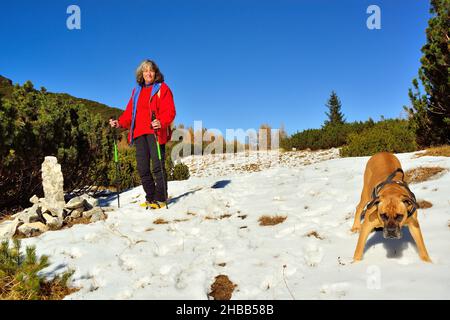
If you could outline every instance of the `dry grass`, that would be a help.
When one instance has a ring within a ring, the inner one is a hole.
[[[234,290],[237,285],[230,281],[227,275],[219,275],[215,277],[215,281],[211,286],[211,291],[208,295],[214,298],[214,300],[230,300],[232,296],[232,294]]]
[[[434,147],[426,149],[425,152],[423,152],[416,154],[416,157],[431,156],[439,156],[450,157],[450,145],[443,145],[445,146]]]
[[[75,225],[80,224],[89,224],[90,222],[90,218],[84,217],[82,216],[78,218],[73,218],[69,220],[65,223],[61,229],[65,229],[70,228]]]
[[[270,216],[264,215],[266,216],[261,216],[258,221],[259,221],[260,226],[271,226],[282,223],[286,220],[287,217],[285,216]]]
[[[231,214],[224,214],[220,216],[220,219],[228,218],[232,216]]]
[[[308,233],[304,236],[310,237],[314,236],[316,238],[322,240],[325,238],[321,236],[316,232],[318,231],[312,231]]]
[[[253,163],[251,164],[245,165],[240,168],[241,170],[249,172],[258,172],[262,170],[259,164],[255,163]]]
[[[48,282],[41,282],[40,287],[39,294],[37,298],[40,300],[62,300],[66,296],[80,290],[79,288],[70,288],[66,286],[58,279],[53,280]],[[30,292],[25,292],[21,290],[15,290],[20,286],[20,282],[16,278],[10,277],[5,277],[0,280],[0,300],[28,300],[33,299]]]
[[[61,300],[66,296],[80,290],[79,288],[69,288],[63,285],[57,281],[52,281],[50,282],[44,282],[42,286],[42,295],[40,299],[43,300]]]
[[[48,256],[37,257],[35,246],[27,246],[25,250],[21,250],[21,244],[20,240],[13,240],[13,245],[11,246],[8,240],[1,242],[0,251],[0,300],[61,300],[67,295],[79,290],[79,288],[68,288],[68,281],[75,271],[69,270],[54,277],[51,281],[47,281],[41,271],[50,265]]]
[[[422,201],[418,201],[418,205],[420,209],[424,209],[431,208],[433,206],[431,202],[424,200],[420,200]]]
[[[418,183],[423,182],[429,180],[445,170],[444,168],[440,167],[419,167],[417,168],[411,169],[406,171],[405,174],[405,181],[409,184],[414,183]]]
[[[173,220],[173,222],[185,222],[191,220],[189,219],[177,219]]]
[[[161,218],[156,219],[153,223],[156,224],[168,224],[169,222]]]

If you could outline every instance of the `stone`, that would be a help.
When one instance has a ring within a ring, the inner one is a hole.
[[[100,207],[96,207],[88,211],[83,212],[83,217],[88,218],[92,218],[90,217],[97,213],[103,213],[102,209]]]
[[[83,212],[83,210],[77,209],[76,209],[72,211],[71,212],[69,216],[74,219],[79,218],[82,216]]]
[[[47,211],[45,211],[51,215],[51,216],[56,217],[62,220],[64,217],[64,210],[61,208],[47,208]]]
[[[63,219],[58,217],[55,217],[47,213],[45,213],[44,212],[43,217],[46,222],[46,225],[51,229],[56,230],[54,229],[59,229],[62,227],[63,223]]]
[[[30,199],[29,201],[33,204],[38,204],[39,202],[39,198],[35,195],[33,195]]]
[[[35,222],[40,221],[41,209],[38,204],[34,204],[33,206],[22,211],[12,216],[14,218],[20,222],[27,223],[31,223]]]
[[[42,174],[43,188],[45,197],[45,201],[48,207],[57,208],[63,208],[65,204],[64,197],[64,193],[63,189],[64,183],[63,177],[61,169],[61,165],[57,163],[57,158],[53,156],[47,156],[42,164],[41,170]]]
[[[46,225],[41,222],[36,222],[32,223],[27,223],[23,224],[18,227],[18,232],[27,237],[29,237],[34,236],[49,230],[49,229]]]
[[[104,220],[106,219],[106,215],[102,212],[104,211],[96,211],[90,218],[90,222],[93,223],[99,221]]]
[[[67,209],[71,210],[80,208],[85,207],[86,201],[86,200],[80,197],[74,197],[65,205],[65,209]]]
[[[4,240],[12,238],[15,233],[17,228],[20,223],[21,222],[17,219],[14,220],[6,221],[0,224],[0,240]]]
[[[93,208],[98,206],[99,204],[98,200],[92,197],[87,194],[83,194],[79,197],[81,198],[85,200],[86,200],[87,206],[85,203],[85,207],[88,211],[89,210]]]
[[[69,215],[65,217],[63,221],[64,221],[64,224],[67,224],[73,221],[74,219]]]

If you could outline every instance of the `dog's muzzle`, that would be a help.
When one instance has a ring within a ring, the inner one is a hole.
[[[401,239],[402,237],[402,232],[400,227],[385,227],[383,230],[383,237],[386,239]]]

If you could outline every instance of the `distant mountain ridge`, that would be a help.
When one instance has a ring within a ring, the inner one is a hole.
[[[99,114],[102,118],[106,120],[112,117],[118,117],[124,110],[108,106],[102,103],[86,99],[74,97],[69,94],[65,93],[56,93],[48,92],[48,93],[62,97],[74,103],[84,104],[88,109],[94,113]],[[7,98],[11,96],[14,86],[13,81],[1,75],[0,76],[0,97],[4,97]]]

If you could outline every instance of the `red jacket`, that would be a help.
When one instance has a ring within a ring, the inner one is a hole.
[[[152,111],[155,111],[156,117],[161,122],[161,128],[157,130],[158,140],[159,144],[165,144],[170,138],[170,126],[174,119],[176,114],[176,112],[172,93],[170,89],[165,83],[161,83],[161,86],[157,94],[155,94],[149,103],[152,86],[146,87],[142,87],[138,99],[134,132],[134,139],[145,134],[153,134],[154,131],[151,125],[151,117]],[[134,89],[132,95],[123,114],[118,119],[120,127],[130,129],[132,119],[133,99]],[[128,133],[128,142],[131,143],[131,132]]]

